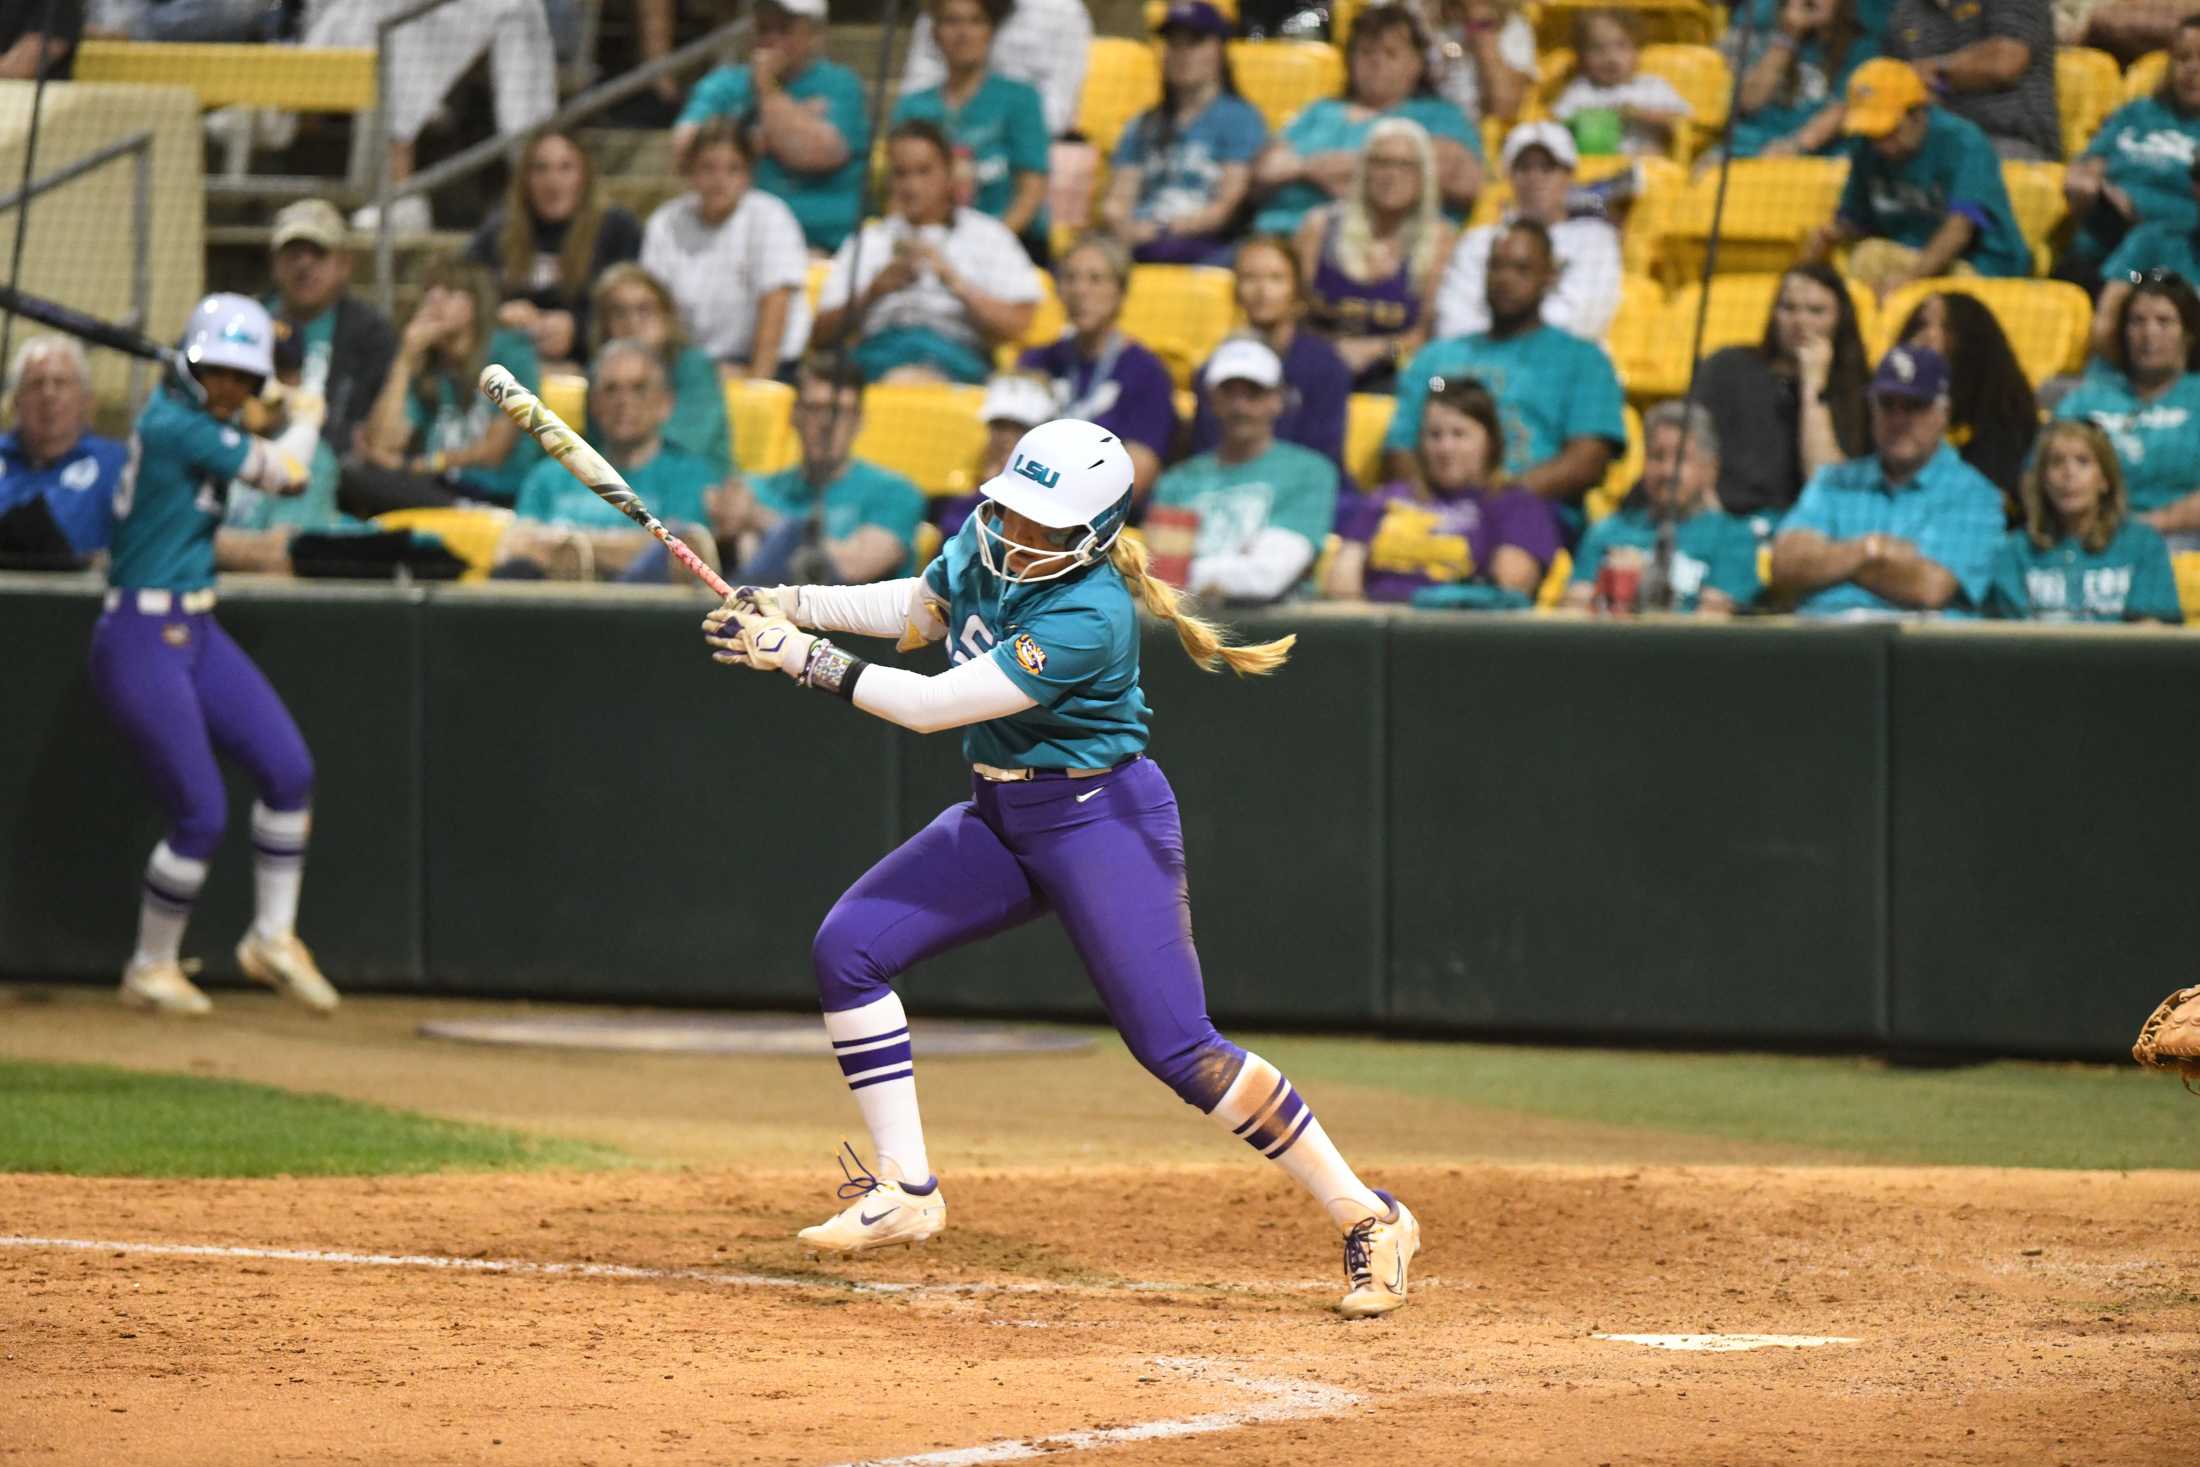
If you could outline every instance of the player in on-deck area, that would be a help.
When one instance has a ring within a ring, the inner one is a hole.
[[[183,336],[186,370],[158,388],[137,421],[114,502],[115,518],[105,609],[92,636],[90,666],[93,688],[136,756],[169,823],[144,872],[138,942],[120,983],[123,1002],[163,1012],[196,1015],[212,1007],[179,962],[181,939],[227,820],[227,800],[216,751],[245,765],[260,794],[252,810],[257,916],[235,951],[245,974],[320,1012],[333,1010],[339,999],[294,931],[310,818],[314,766],[295,722],[259,669],[215,621],[215,539],[232,479],[281,495],[305,488],[307,468],[276,446],[232,424],[273,373],[274,327],[265,308],[243,295],[214,294],[198,303]]]
[[[874,1143],[876,1174],[858,1166],[840,1192],[852,1205],[799,1237],[819,1248],[849,1252],[924,1241],[943,1227],[947,1210],[922,1134],[905,1009],[889,981],[923,959],[1051,912],[1060,918],[1132,1055],[1181,1097],[1286,1169],[1343,1230],[1347,1316],[1381,1315],[1404,1304],[1419,1224],[1402,1203],[1361,1183],[1293,1086],[1271,1064],[1222,1038],[1209,1019],[1192,935],[1179,814],[1169,782],[1146,754],[1148,710],[1140,685],[1137,604],[1172,624],[1187,653],[1202,666],[1263,674],[1282,664],[1292,641],[1226,646],[1215,628],[1180,608],[1174,589],[1148,576],[1144,547],[1118,537],[1132,503],[1133,464],[1121,441],[1094,423],[1063,418],[1027,432],[1003,473],[982,486],[984,502],[920,577],[865,585],[742,588],[703,622],[718,661],[773,669],[918,733],[962,727],[974,792],[862,876],[828,914],[812,948],[827,1032]],[[936,677],[870,664],[799,627],[902,639],[903,648],[946,639],[951,667]]]

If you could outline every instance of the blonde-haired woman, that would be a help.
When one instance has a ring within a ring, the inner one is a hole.
[[[1442,212],[1433,146],[1426,130],[1408,118],[1387,118],[1374,124],[1359,155],[1351,188],[1338,202],[1309,213],[1297,232],[1294,245],[1303,278],[1308,282],[1309,325],[1331,339],[1362,391],[1390,390],[1398,369],[1429,337],[1430,303],[1457,234]]]
[[[2167,547],[2160,533],[2131,515],[2122,467],[2108,435],[2090,422],[2063,419],[2043,427],[2019,490],[2025,523],[2007,534],[1987,598],[1987,614],[2003,618],[2066,621],[2184,621]]]
[[[1149,710],[1141,688],[1139,608],[1172,624],[1186,652],[1201,666],[1262,674],[1282,665],[1294,639],[1233,647],[1149,574],[1143,550],[1119,536],[1133,504],[1131,459],[1117,436],[1093,422],[1059,418],[1024,435],[1005,473],[982,486],[983,503],[921,576],[865,586],[741,588],[703,622],[718,661],[776,671],[918,733],[962,727],[973,792],[872,868],[831,909],[811,946],[826,1030],[874,1144],[876,1174],[858,1165],[839,1190],[844,1210],[799,1235],[812,1248],[849,1253],[926,1241],[945,1226],[947,1210],[922,1129],[911,1060],[909,1020],[890,981],[923,959],[1046,915],[1058,916],[1133,1056],[1184,1100],[1273,1161],[1310,1193],[1344,1235],[1345,1315],[1383,1314],[1406,1303],[1406,1271],[1420,1240],[1412,1213],[1357,1178],[1299,1094],[1271,1063],[1224,1040],[1208,1017],[1189,908],[1181,819],[1173,790],[1146,750]],[[950,667],[935,675],[870,664],[797,626],[946,645]]]
[[[489,213],[467,246],[466,259],[489,267],[497,282],[501,303],[497,323],[532,337],[539,360],[547,364],[585,363],[588,338],[588,297],[594,281],[610,264],[637,259],[642,244],[642,225],[626,209],[603,204],[592,159],[571,135],[555,130],[538,133],[524,145],[503,202]]]

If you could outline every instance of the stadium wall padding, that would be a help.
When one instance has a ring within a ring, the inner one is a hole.
[[[1239,617],[1244,636],[1300,635],[1292,665],[1272,680],[1197,673],[1161,627],[1145,633],[1155,756],[1179,792],[1210,1009],[1223,1024],[2111,1057],[2200,949],[2187,745],[2200,708],[2200,640],[2173,633],[1596,623],[1305,608]],[[833,898],[896,841],[969,792],[957,737],[909,735],[763,677],[713,667],[694,636],[700,600],[612,588],[333,589],[252,585],[225,594],[221,621],[262,664],[304,727],[321,772],[302,926],[330,972],[351,989],[703,1004],[808,1006],[808,941]],[[13,653],[0,752],[0,977],[111,981],[129,949],[139,871],[160,823],[88,689],[83,661],[98,594],[83,583],[0,575],[0,635]],[[1099,1017],[1102,1011],[1057,924],[1042,921],[924,965],[904,985],[919,1010]],[[186,946],[220,979],[249,912],[248,780],[231,770],[232,827]]]

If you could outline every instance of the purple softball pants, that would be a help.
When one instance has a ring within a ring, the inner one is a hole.
[[[262,803],[278,813],[306,808],[315,777],[310,753],[291,715],[259,669],[209,614],[146,615],[131,605],[125,591],[123,604],[104,613],[94,629],[89,660],[93,690],[130,745],[170,825],[166,843],[176,855],[206,861],[221,843],[228,804],[216,752],[242,763],[256,782]]]
[[[1000,783],[974,779],[973,799],[945,810],[926,828],[875,865],[832,907],[813,943],[813,963],[825,1012],[853,1009],[883,996],[892,979],[926,958],[1051,913],[1060,919],[1115,1027],[1139,1062],[1196,1108],[1210,1112],[1239,1072],[1244,1052],[1220,1037],[1206,1013],[1202,976],[1193,940],[1181,831],[1174,793],[1156,763],[1141,757],[1104,776]]]

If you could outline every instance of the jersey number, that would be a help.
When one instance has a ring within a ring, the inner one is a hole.
[[[115,518],[119,520],[127,517],[133,505],[136,482],[142,454],[142,439],[134,432],[128,441],[126,459],[112,494],[112,507]]]
[[[957,665],[986,655],[997,642],[997,638],[977,615],[973,614],[967,619],[959,639],[962,646],[950,649],[950,662]]]

